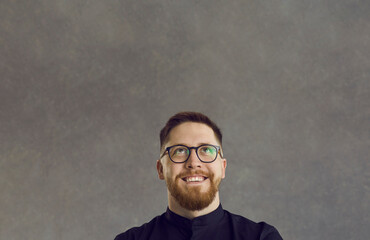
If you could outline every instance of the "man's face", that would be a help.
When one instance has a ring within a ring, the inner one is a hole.
[[[157,166],[159,177],[165,180],[170,194],[183,208],[190,210],[201,210],[208,206],[214,199],[217,193],[220,182],[225,177],[226,159],[222,159],[219,154],[214,162],[210,163],[204,163],[199,160],[194,150],[191,150],[189,158],[185,163],[173,163],[169,158],[168,154],[158,161]],[[216,138],[212,129],[205,124],[192,122],[185,122],[172,129],[169,136],[169,140],[164,148],[171,146],[181,144],[189,147],[198,146],[205,144],[220,145]]]

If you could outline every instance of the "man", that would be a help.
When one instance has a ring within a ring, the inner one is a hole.
[[[223,156],[222,145],[222,134],[216,124],[203,114],[194,112],[181,112],[170,118],[160,133],[161,154],[157,163],[158,179],[165,180],[167,187],[168,207],[166,212],[140,227],[132,228],[116,237],[115,240],[153,240],[178,239],[225,240],[232,239],[237,240],[241,239],[252,240],[282,240],[277,230],[264,222],[256,223],[241,216],[235,215],[223,209],[221,205],[218,190],[221,179],[225,178],[226,160]]]

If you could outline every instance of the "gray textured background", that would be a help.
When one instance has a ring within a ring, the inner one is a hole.
[[[0,8],[0,239],[70,240],[75,239],[113,239],[115,235],[133,226],[141,224],[164,211],[167,205],[165,183],[157,179],[155,162],[159,154],[159,131],[169,117],[178,111],[192,110],[205,112],[218,123],[224,134],[224,151],[228,161],[227,177],[221,186],[221,198],[224,208],[257,221],[265,221],[277,227],[285,239],[327,239],[344,240],[369,238],[369,195],[370,45],[370,2],[366,0],[331,0],[203,1],[172,0],[140,1],[63,1],[51,0],[19,1],[1,0]]]

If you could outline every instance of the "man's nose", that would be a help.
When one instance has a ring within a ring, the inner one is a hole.
[[[191,169],[196,168],[200,168],[202,163],[199,159],[196,153],[196,150],[195,149],[191,149],[190,153],[189,153],[190,155],[186,163],[186,167]]]

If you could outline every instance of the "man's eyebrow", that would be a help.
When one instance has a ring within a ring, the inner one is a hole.
[[[195,146],[208,145],[215,145],[211,143],[200,142],[202,143],[199,143]],[[181,145],[188,146],[189,147],[193,147],[188,145],[189,144],[181,143],[175,143],[177,144],[173,144],[170,146]]]
[[[197,146],[204,145],[215,145],[211,143],[199,143],[199,145]]]

